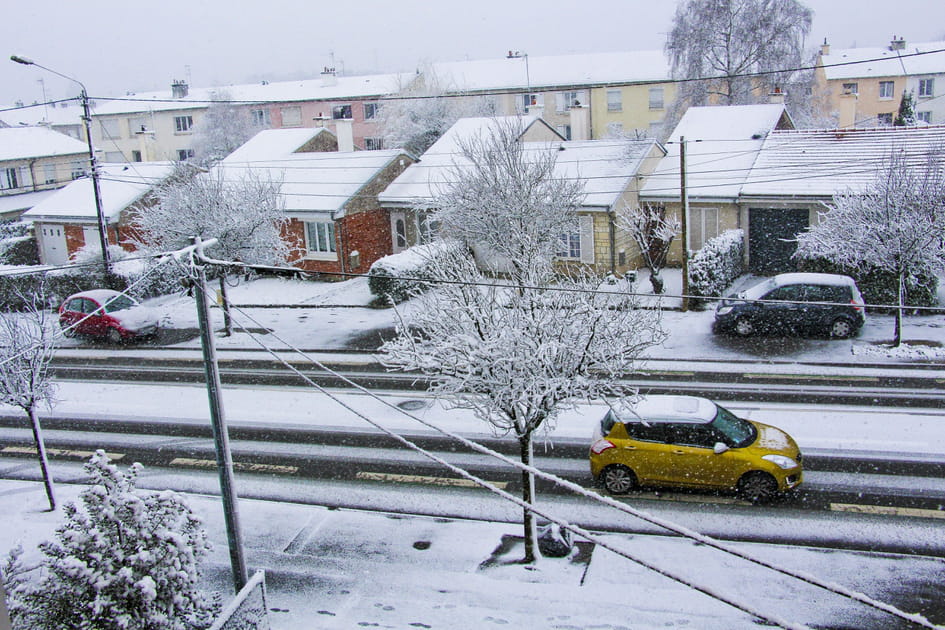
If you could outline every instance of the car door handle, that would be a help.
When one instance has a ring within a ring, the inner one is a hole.
[[[674,449],[673,454],[678,455],[684,455],[685,453],[685,451],[681,450],[675,450]]]
[[[627,445],[623,447],[626,450],[636,450],[636,447],[631,445]]]

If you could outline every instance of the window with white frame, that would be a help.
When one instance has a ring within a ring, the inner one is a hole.
[[[594,229],[593,216],[583,215],[575,218],[575,229],[560,235],[557,250],[555,254],[558,259],[594,263],[594,248],[593,233]]]
[[[136,134],[148,131],[149,127],[149,122],[147,117],[134,117],[128,119],[129,133],[133,136]]]
[[[187,160],[193,158],[195,154],[193,149],[180,149],[177,151],[178,157],[178,161],[182,162]]]
[[[44,165],[44,184],[53,184],[57,182],[57,168],[56,164],[50,164],[48,163]]]
[[[932,111],[919,111],[921,112],[916,112],[916,116],[917,120],[930,124],[932,123]]]
[[[934,78],[928,78],[926,79],[920,79],[919,82],[918,96],[922,98],[930,98],[934,96]]]
[[[379,137],[364,137],[364,146],[365,150],[379,150],[383,149],[383,139]]]
[[[543,95],[534,93],[522,94],[521,107],[521,112],[528,113],[530,108],[534,106],[539,106],[543,105]]]
[[[707,241],[719,235],[719,215],[718,208],[714,207],[695,207],[689,209],[689,220],[687,225],[689,234],[689,249],[694,251],[702,249]]]
[[[894,96],[894,91],[895,85],[894,81],[879,81],[879,99],[892,99]]]
[[[14,167],[4,168],[0,177],[0,186],[4,189],[14,189],[19,187],[18,169]]]
[[[841,89],[841,93],[845,95],[858,95],[858,82],[849,82],[847,83],[843,83]]]
[[[187,133],[192,131],[193,123],[193,117],[190,115],[174,116],[175,124],[175,131],[178,133]]]
[[[118,119],[102,119],[100,122],[100,126],[103,138],[108,139],[117,139],[121,137],[119,121]]]
[[[271,117],[269,109],[254,109],[250,111],[251,117],[251,122],[254,127],[263,128],[267,128],[271,127]]]
[[[85,164],[81,161],[73,161],[71,165],[70,172],[70,177],[74,180],[86,176],[86,168]]]
[[[664,109],[664,88],[660,87],[654,87],[649,89],[649,109],[654,110],[659,110]]]
[[[332,107],[332,118],[336,120],[350,120],[353,118],[352,107],[350,104],[344,104],[342,105],[337,105]]]
[[[321,221],[305,222],[305,231],[306,249],[309,254],[321,256],[332,255],[336,253],[335,232],[335,226],[333,221],[330,220],[326,221]]]
[[[555,130],[563,137],[567,140],[571,140],[571,125],[558,125]]]
[[[561,259],[580,259],[581,253],[581,248],[580,229],[576,226],[574,230],[560,235],[559,238],[558,248],[555,255]]]
[[[622,111],[622,91],[618,89],[611,89],[606,91],[607,101],[607,112],[618,112]]]
[[[371,120],[376,118],[378,114],[380,103],[364,103],[363,108],[364,120]]]
[[[287,107],[281,108],[282,126],[285,127],[301,126],[302,122],[301,117],[301,108],[297,106]]]
[[[567,91],[556,93],[556,110],[559,112],[564,112],[568,111],[573,107],[579,104],[583,105],[585,100],[583,91]]]

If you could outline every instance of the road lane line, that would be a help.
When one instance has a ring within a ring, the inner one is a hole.
[[[379,481],[387,481],[401,483],[412,483],[441,486],[472,487],[479,487],[479,484],[467,479],[450,478],[427,476],[371,472],[358,472],[355,477],[360,480]],[[501,482],[491,481],[490,484],[499,489],[504,489],[508,486],[508,482]]]
[[[91,451],[57,448],[46,448],[47,455],[54,456],[81,459],[88,460],[95,454],[95,451]],[[29,455],[37,455],[37,451],[35,447],[29,446],[7,446],[0,449],[0,454]],[[111,461],[120,461],[124,458],[124,454],[116,453],[105,453]]]
[[[852,504],[830,503],[830,511],[847,512],[863,514],[885,515],[945,519],[945,511],[937,510],[913,508],[905,508],[886,506]]]
[[[878,383],[880,378],[871,376],[845,375],[827,375],[803,374],[802,378],[806,380],[818,380],[867,382]],[[793,380],[798,379],[798,374],[775,374],[753,373],[743,373],[742,376],[747,379],[770,379]]]
[[[234,470],[241,472],[266,473],[271,473],[289,475],[293,475],[298,473],[298,467],[292,466],[258,463],[239,462],[233,462]],[[216,468],[217,464],[216,460],[210,459],[188,458],[176,458],[170,461],[170,466],[176,466],[206,469],[212,469]]]

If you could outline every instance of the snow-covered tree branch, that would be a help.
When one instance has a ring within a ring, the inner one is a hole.
[[[214,102],[210,104],[202,120],[195,126],[192,147],[194,151],[194,162],[203,167],[209,167],[227,156],[253,136],[256,130],[252,127],[248,112],[230,102],[232,98],[226,90],[215,92],[212,97]]]
[[[617,227],[630,234],[641,253],[644,263],[650,271],[650,280],[653,292],[660,295],[663,291],[664,285],[660,272],[665,267],[672,242],[681,230],[680,221],[673,215],[667,216],[665,206],[646,204],[633,209],[626,207],[617,215]]]
[[[454,239],[468,247],[449,248],[450,255],[430,262],[431,277],[443,281],[405,307],[397,338],[382,346],[385,365],[393,368],[420,371],[431,378],[433,392],[457,407],[471,409],[499,434],[513,434],[519,443],[522,463],[532,463],[534,434],[551,426],[561,411],[588,400],[611,400],[633,393],[623,378],[635,370],[643,350],[662,339],[658,311],[626,309],[626,295],[595,293],[601,279],[577,271],[566,275],[553,261],[561,236],[574,228],[576,210],[583,195],[580,184],[554,177],[555,152],[546,148],[526,151],[511,128],[497,126],[493,135],[465,144],[450,187],[436,201],[441,239]],[[486,277],[467,250],[471,245],[507,261],[502,279]],[[533,514],[527,510],[523,513],[526,562],[535,560],[536,542]],[[523,472],[523,501],[534,501],[534,478]]]
[[[38,411],[40,404],[51,405],[55,392],[55,386],[49,373],[49,365],[54,354],[56,325],[49,321],[51,312],[44,308],[45,294],[41,291],[31,297],[20,296],[27,307],[23,312],[8,312],[0,315],[0,402],[22,409],[29,418],[50,507],[54,511],[56,504],[53,483],[48,464]]]
[[[861,191],[849,191],[836,196],[825,212],[820,214],[818,224],[798,236],[798,257],[823,257],[839,265],[855,270],[890,269],[898,279],[898,293],[895,340],[897,347],[902,341],[902,315],[906,286],[912,275],[945,270],[945,153],[941,148],[922,156],[910,155],[900,149],[894,149],[873,181]]]

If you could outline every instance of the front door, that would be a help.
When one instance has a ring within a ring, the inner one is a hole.
[[[406,219],[404,212],[391,212],[390,215],[392,239],[392,253],[399,253],[407,248],[407,242]]]

